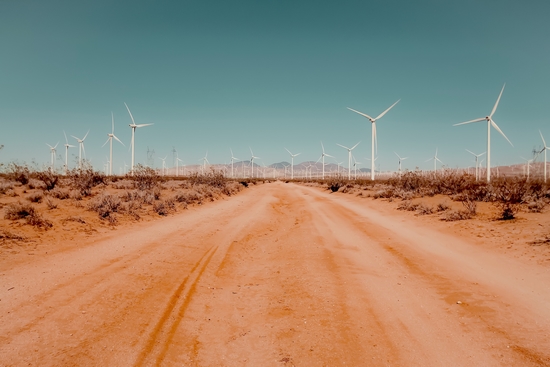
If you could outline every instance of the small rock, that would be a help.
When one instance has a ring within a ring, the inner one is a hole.
[[[462,304],[462,302],[461,301],[457,301],[456,304]]]

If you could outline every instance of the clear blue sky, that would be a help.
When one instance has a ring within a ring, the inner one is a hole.
[[[99,170],[108,156],[108,146],[101,147],[110,131],[111,111],[115,117],[115,133],[128,147],[130,142],[130,119],[123,103],[127,102],[137,122],[156,124],[136,131],[136,161],[145,164],[147,146],[172,165],[171,151],[174,146],[186,165],[197,164],[207,150],[210,163],[230,163],[230,147],[238,158],[250,159],[249,145],[265,164],[291,160],[284,148],[301,153],[295,163],[319,158],[321,139],[328,153],[344,162],[347,153],[335,143],[351,146],[361,140],[355,156],[367,166],[370,155],[371,124],[345,107],[350,107],[376,116],[400,98],[401,102],[377,123],[380,162],[382,170],[398,167],[394,151],[411,158],[403,162],[404,168],[433,168],[429,160],[438,146],[440,159],[451,167],[472,165],[473,159],[464,149],[480,153],[486,150],[486,123],[453,127],[452,124],[489,115],[504,82],[506,87],[494,119],[515,146],[511,147],[496,131],[492,131],[492,164],[521,163],[520,156],[529,157],[534,146],[540,147],[539,128],[550,143],[550,2],[546,0],[516,1],[505,0],[417,1],[402,0],[364,1],[106,1],[0,0],[0,145],[0,162],[49,163],[49,145],[59,142],[58,153],[64,161],[63,134],[82,136],[91,129],[85,144],[87,156]],[[129,150],[115,143],[114,170],[131,160]],[[78,149],[72,148],[70,164],[73,168]]]

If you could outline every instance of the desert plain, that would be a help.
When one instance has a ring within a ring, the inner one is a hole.
[[[0,225],[0,366],[461,366],[550,366],[550,215],[546,207],[539,212],[519,211],[513,220],[498,220],[498,209],[489,203],[478,203],[476,215],[469,219],[448,221],[438,212],[426,213],[403,209],[403,200],[374,199],[372,190],[356,188],[331,192],[326,185],[279,181],[236,184],[230,192],[201,197],[183,208],[176,199],[172,210],[133,208],[131,214],[103,216],[93,209],[92,199],[44,199],[34,204],[49,224],[38,226],[1,216]],[[22,202],[35,191],[17,185],[0,197],[2,208]],[[411,199],[410,203],[461,208],[461,204],[441,195]],[[166,197],[175,191],[166,184],[159,196]]]

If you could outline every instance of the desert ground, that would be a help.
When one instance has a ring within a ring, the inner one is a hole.
[[[374,199],[363,192],[330,192],[326,187],[277,181],[248,187],[233,195],[205,201],[161,216],[141,215],[139,221],[119,215],[116,225],[92,212],[71,213],[57,208],[45,214],[55,223],[52,228],[36,228],[20,221],[0,221],[4,235],[0,243],[0,366],[6,366],[353,366],[549,366],[550,358],[550,213],[520,212],[515,220],[497,221],[494,207],[480,202],[475,218],[457,221],[442,221],[438,213],[423,215],[398,209],[398,200]],[[451,206],[462,205],[440,196],[413,200],[435,206],[444,200]]]

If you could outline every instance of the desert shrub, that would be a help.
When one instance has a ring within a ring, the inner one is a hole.
[[[338,176],[330,178],[327,180],[328,190],[329,188],[331,192],[336,192],[347,183],[347,179],[340,175],[338,175]]]
[[[83,196],[80,190],[72,190],[69,192],[69,196],[72,200],[76,201],[79,201],[83,199]]]
[[[221,171],[216,171],[212,170],[211,172],[204,174],[194,174],[190,176],[188,180],[193,186],[202,185],[210,186],[219,188],[223,188],[228,180]],[[248,181],[249,185],[252,181]]]
[[[5,181],[1,181],[0,184],[0,194],[5,194],[8,190],[12,190],[14,187],[13,183],[11,182]]]
[[[153,210],[158,214],[162,216],[164,216],[168,214],[168,209],[163,201],[158,201],[153,204]]]
[[[29,167],[25,165],[21,165],[14,163],[9,163],[7,169],[7,178],[10,180],[16,181],[24,185],[28,183],[31,176],[31,171]]]
[[[445,213],[442,218],[442,220],[447,221],[451,221],[466,220],[471,218],[471,214],[466,210],[452,210],[445,212]]]
[[[445,202],[441,202],[437,204],[436,211],[441,212],[446,211],[450,209],[450,206]]]
[[[406,200],[404,201],[403,201],[399,204],[397,209],[400,210],[412,211],[416,211],[419,205],[420,204],[413,204],[410,200]]]
[[[36,178],[44,183],[46,190],[49,191],[55,188],[56,185],[60,178],[58,174],[49,170],[45,170],[43,171],[39,171],[35,173]]]
[[[529,202],[527,205],[527,207],[530,212],[537,213],[541,213],[546,204],[544,200],[540,199],[536,200],[534,200]]]
[[[154,187],[151,191],[151,192],[153,196],[154,200],[160,200],[161,194],[161,189],[158,187]]]
[[[36,178],[30,178],[27,184],[27,187],[30,189],[39,189],[46,190],[46,186],[44,182],[40,180],[34,179]]]
[[[56,187],[55,188],[49,191],[48,194],[49,196],[62,200],[68,199],[70,196],[70,191],[68,188],[64,188]]]
[[[433,207],[423,203],[420,203],[417,208],[417,211],[419,215],[428,215],[433,213],[434,212],[434,208]]]
[[[92,195],[92,189],[97,186],[101,184],[105,184],[105,177],[102,173],[94,171],[92,167],[86,167],[88,168],[78,169],[76,168],[68,172],[67,176],[68,176],[71,187],[79,192],[81,196],[85,197]]]
[[[119,180],[112,183],[113,188],[118,189],[126,189],[126,190],[134,188],[134,183],[132,180],[124,179],[123,180]]]
[[[0,229],[0,240],[25,240],[25,237],[15,234],[3,229]]]
[[[96,211],[101,218],[107,218],[117,212],[121,205],[121,201],[119,197],[115,195],[113,195],[106,193],[104,193],[90,201],[88,205],[88,209],[92,211]]]
[[[492,184],[492,188],[495,202],[492,203],[499,209],[499,219],[505,220],[514,219],[516,214],[520,211],[523,201],[528,189],[527,180],[515,178],[513,179],[498,180]]]
[[[62,222],[75,222],[83,224],[86,224],[85,220],[83,219],[79,216],[70,216],[62,220]]]
[[[136,165],[134,169],[133,175],[128,175],[127,179],[133,180],[134,188],[141,190],[150,190],[157,186],[160,183],[161,179],[158,175],[154,169],[140,165]]]
[[[44,196],[42,192],[34,192],[36,193],[32,193],[26,197],[26,199],[33,203],[39,203],[43,201]]]
[[[5,219],[16,220],[21,219],[25,219],[27,223],[34,226],[48,228],[52,227],[52,223],[41,216],[32,205],[28,204],[23,204],[19,202],[19,203],[10,204],[6,206],[5,213]]]
[[[222,193],[228,196],[232,196],[232,195],[236,194],[242,190],[243,186],[242,186],[238,183],[234,181],[227,181],[225,185],[222,190]]]
[[[56,203],[50,198],[46,198],[46,204],[48,209],[51,210],[56,209],[58,207],[57,203]]]

